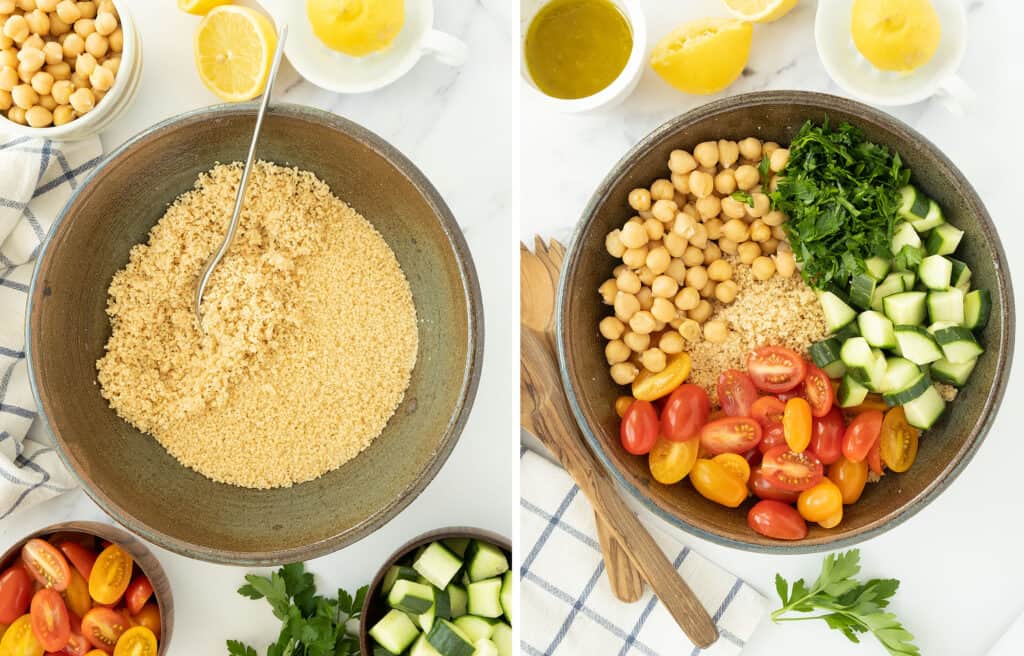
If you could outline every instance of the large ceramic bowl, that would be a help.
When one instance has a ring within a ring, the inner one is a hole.
[[[130,248],[143,240],[170,203],[216,162],[243,161],[251,137],[255,106],[217,106],[173,118],[146,131],[113,152],[78,189],[52,229],[32,279],[27,326],[29,368],[36,400],[66,463],[78,475],[87,493],[115,519],[150,541],[190,557],[235,564],[268,564],[308,559],[352,543],[388,521],[421,492],[444,463],[465,424],[477,385],[482,353],[482,311],[475,271],[460,229],[437,191],[411,162],[376,135],[334,114],[296,106],[275,106],[266,116],[258,152],[260,158],[312,171],[373,224],[394,251],[410,283],[418,315],[419,353],[406,396],[380,436],[361,455],[318,479],[288,488],[260,491],[216,483],[179,464],[159,444],[118,417],[99,393],[95,365],[111,332],[105,310],[110,279],[127,261]]]
[[[644,504],[676,526],[706,539],[747,550],[794,553],[819,551],[853,544],[892,528],[924,507],[956,478],[982,443],[1005,391],[1012,355],[1014,308],[1006,257],[994,226],[979,196],[950,160],[924,137],[891,116],[853,101],[816,93],[784,91],[746,94],[714,102],[664,124],[627,153],[598,188],[584,212],[568,253],[557,302],[559,355],[563,379],[576,419],[593,449],[619,482]],[[750,135],[787,144],[806,120],[827,120],[835,124],[846,120],[861,128],[869,139],[896,149],[913,173],[913,182],[941,205],[948,220],[966,231],[958,256],[973,270],[972,286],[991,289],[993,304],[991,319],[979,338],[986,348],[967,386],[936,425],[923,435],[917,460],[907,473],[886,475],[880,483],[868,486],[859,502],[844,509],[844,522],[830,531],[813,526],[806,540],[786,544],[755,534],[746,524],[747,503],[739,510],[725,508],[701,497],[689,484],[665,486],[651,479],[646,458],[629,455],[620,445],[614,400],[622,391],[610,380],[597,324],[607,311],[595,291],[616,264],[604,248],[605,235],[632,215],[626,200],[629,190],[663,177],[671,149],[691,149],[698,143],[713,139],[739,139]]]

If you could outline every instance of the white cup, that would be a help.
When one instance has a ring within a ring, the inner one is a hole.
[[[433,0],[405,0],[405,22],[398,36],[386,49],[363,57],[353,57],[329,48],[316,37],[306,14],[306,2],[302,0],[259,0],[278,24],[285,23],[289,26],[288,41],[285,46],[285,53],[293,67],[305,78],[321,88],[340,93],[361,93],[375,90],[394,82],[406,74],[427,53],[449,66],[461,66],[468,58],[468,49],[462,41],[446,33],[433,28],[434,13]]]
[[[956,73],[965,54],[967,36],[967,24],[966,11],[961,0],[931,0],[941,22],[942,34],[939,46],[931,60],[915,71],[904,73],[878,70],[857,51],[851,35],[851,22],[852,0],[823,0],[818,3],[815,25],[815,39],[819,55],[825,69],[834,82],[851,95],[871,104],[882,106],[893,106],[913,104],[935,96],[952,114],[963,115],[976,95]]]

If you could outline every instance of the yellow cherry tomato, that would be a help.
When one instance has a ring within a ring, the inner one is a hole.
[[[734,476],[745,485],[749,480],[751,473],[750,467],[748,462],[743,456],[733,453],[723,453],[713,457],[712,460],[720,465],[729,473]]]
[[[746,484],[720,464],[712,460],[706,459],[697,459],[690,473],[690,479],[697,491],[707,499],[728,507],[736,508],[747,498],[748,492]]]
[[[842,495],[838,487],[829,478],[823,478],[818,484],[800,493],[797,503],[797,508],[801,516],[806,520],[812,522],[822,522],[831,518],[838,512],[842,512]]]
[[[7,629],[0,641],[0,656],[43,656],[44,650],[33,632],[30,615],[26,614],[16,619]]]
[[[112,544],[102,551],[96,560],[89,578],[89,594],[99,604],[106,605],[115,604],[123,595],[131,580],[133,564],[131,556],[118,546]]]
[[[801,397],[793,397],[786,402],[783,415],[783,429],[786,442],[790,449],[795,452],[804,452],[810,443],[812,432],[812,415],[809,403]]]
[[[868,473],[868,465],[866,461],[857,462],[849,460],[841,455],[839,460],[829,466],[828,477],[840,490],[844,505],[849,505],[857,502],[861,496],[866,485]]]
[[[615,411],[619,418],[622,418],[629,406],[636,399],[631,396],[620,396],[616,398],[615,405]]]
[[[903,406],[896,406],[887,412],[882,423],[880,445],[882,462],[893,471],[898,473],[907,471],[916,459],[920,431],[907,423]]]
[[[132,626],[143,626],[151,630],[159,641],[161,633],[161,621],[159,608],[155,603],[151,602],[146,604],[137,614],[129,617],[129,620]]]
[[[833,528],[841,522],[843,517],[843,510],[841,506],[840,509],[833,514],[818,523],[822,528],[829,529]]]
[[[88,584],[78,571],[72,568],[71,571],[71,577],[68,587],[62,594],[68,609],[77,617],[81,617],[93,607],[93,601],[88,590]]]
[[[670,358],[665,368],[657,373],[651,373],[645,369],[637,376],[632,385],[632,393],[633,397],[640,400],[653,401],[670,393],[685,381],[691,371],[691,359],[687,353],[681,352]]]
[[[700,444],[698,439],[693,439],[682,442],[672,441],[660,436],[648,456],[650,470],[653,477],[657,482],[668,485],[677,483],[688,475],[696,461]]]
[[[117,641],[114,651],[114,656],[155,656],[157,652],[157,640],[153,632],[143,626],[136,626],[125,631]]]

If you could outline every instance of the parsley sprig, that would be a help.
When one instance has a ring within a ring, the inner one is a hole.
[[[841,631],[851,642],[860,643],[859,634],[871,632],[893,656],[920,656],[919,648],[913,644],[913,635],[903,627],[894,614],[885,610],[899,586],[897,579],[871,579],[863,583],[853,578],[860,572],[860,553],[857,548],[841,554],[831,554],[825,557],[819,577],[809,588],[802,578],[794,582],[791,587],[781,575],[776,574],[775,585],[783,606],[771,613],[772,620],[776,622],[823,619],[829,627]],[[817,611],[822,613],[809,616],[784,617],[788,612],[813,613]]]
[[[266,656],[348,656],[359,653],[358,624],[367,589],[366,585],[359,589],[354,596],[339,588],[336,599],[317,595],[313,574],[306,572],[302,562],[283,566],[268,577],[250,574],[245,577],[247,583],[238,589],[239,594],[254,600],[266,599],[275,615],[283,624],[277,641],[267,647]],[[230,656],[259,656],[254,648],[239,641],[227,640],[227,649]]]

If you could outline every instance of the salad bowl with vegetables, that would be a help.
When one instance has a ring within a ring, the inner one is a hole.
[[[1005,253],[982,201],[953,163],[925,138],[889,115],[852,101],[815,92],[753,93],[717,101],[668,122],[627,153],[592,196],[569,249],[559,291],[557,340],[562,375],[576,419],[603,463],[631,493],[673,524],[707,539],[749,550],[783,552],[821,551],[859,542],[907,520],[950,484],[979,448],[1003,397],[1012,356],[1014,309]]]

